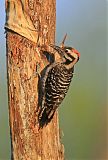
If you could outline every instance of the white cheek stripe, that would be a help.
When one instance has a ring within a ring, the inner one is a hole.
[[[70,61],[72,61],[71,57],[67,56],[65,56],[67,60],[68,59]]]
[[[74,52],[71,53],[71,54],[75,59],[78,58],[78,55]]]

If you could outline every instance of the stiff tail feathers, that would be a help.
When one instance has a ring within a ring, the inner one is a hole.
[[[38,116],[39,126],[39,128],[43,128],[45,126],[50,122],[54,115],[55,111],[56,110],[52,110],[50,107],[49,109],[45,108],[41,108]]]

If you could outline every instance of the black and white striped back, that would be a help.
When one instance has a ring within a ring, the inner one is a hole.
[[[74,68],[69,69],[69,70],[65,67],[63,63],[53,63],[55,64],[48,68],[49,71],[45,71],[47,72],[47,74],[43,79],[42,83],[43,87],[43,97],[41,109],[39,115],[39,119],[41,126],[43,126],[45,122],[46,125],[52,119],[54,114],[56,110],[63,100],[69,88],[70,83],[73,75]]]

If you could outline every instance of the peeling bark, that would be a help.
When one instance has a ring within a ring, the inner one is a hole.
[[[12,31],[11,29],[8,29],[6,34],[7,54],[7,66],[8,86],[9,108],[10,129],[11,131],[12,153],[12,159],[17,160],[64,160],[64,151],[63,146],[60,141],[59,134],[58,112],[56,112],[53,119],[47,126],[35,133],[31,125],[37,122],[37,115],[36,111],[38,106],[38,76],[35,76],[37,62],[40,66],[40,69],[43,70],[48,63],[44,56],[38,52],[38,49],[35,43],[31,41],[17,33]],[[55,0],[36,0],[29,1],[31,0],[26,0],[27,9],[30,17],[37,30],[37,33],[40,38],[39,45],[46,45],[54,42],[55,36]]]

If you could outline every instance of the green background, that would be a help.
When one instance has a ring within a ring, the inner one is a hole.
[[[75,71],[75,76],[74,76],[68,93],[65,99],[59,109],[59,113],[61,133],[63,133],[62,140],[65,146],[65,154],[66,160],[108,160],[107,153],[108,146],[107,143],[107,79],[107,16],[107,1],[103,0],[57,0],[57,17],[56,44],[60,44],[61,40],[66,32],[68,36],[66,43],[70,46],[74,46],[81,54],[80,61],[76,64]],[[5,41],[4,26],[5,20],[4,1],[2,0],[0,2],[0,61],[0,160],[10,160],[10,141],[9,136],[8,113],[8,109],[6,71],[6,62]]]

